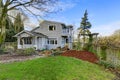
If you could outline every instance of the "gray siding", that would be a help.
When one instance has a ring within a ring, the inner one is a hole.
[[[56,23],[47,21],[45,21],[40,24],[40,28],[37,29],[33,32],[39,32],[43,34],[48,36],[48,38],[57,38],[57,43],[59,44],[53,46],[56,47],[61,46],[62,37],[61,39],[62,31],[62,27],[60,23]],[[53,31],[49,31],[49,25],[55,25],[56,27],[57,28]]]

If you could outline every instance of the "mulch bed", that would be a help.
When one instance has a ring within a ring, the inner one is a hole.
[[[68,51],[67,51],[61,54],[63,56],[73,57],[83,60],[94,63],[97,63],[98,61],[98,60],[97,56],[93,53],[86,51],[80,51],[74,50],[70,50]]]

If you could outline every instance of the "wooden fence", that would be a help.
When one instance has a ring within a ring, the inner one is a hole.
[[[119,48],[115,48],[111,47],[113,48],[108,48],[105,50],[106,54],[106,61],[112,63],[114,65],[120,66],[120,49]],[[101,47],[97,47],[96,49],[97,51],[97,55],[101,56],[101,51],[102,51]]]

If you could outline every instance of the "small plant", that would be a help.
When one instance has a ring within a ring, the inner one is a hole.
[[[45,56],[50,56],[52,53],[52,51],[50,50],[46,50],[45,52],[44,50]]]
[[[20,49],[17,49],[16,52],[16,54],[20,55],[24,55],[24,50]]]
[[[106,49],[105,47],[102,47],[100,52],[101,54],[101,55],[102,58],[100,59],[105,60],[106,60],[107,56]]]
[[[98,64],[102,65],[103,66],[108,69],[109,68],[113,68],[113,69],[117,67],[113,64],[109,62],[102,60],[100,60]]]
[[[24,54],[26,55],[30,55],[35,53],[35,49],[33,48],[28,48],[24,50]]]
[[[4,53],[4,49],[1,49],[0,47],[0,54],[3,54]]]
[[[57,56],[61,54],[63,52],[59,51],[56,51],[52,53],[52,55]]]
[[[20,49],[15,52],[19,55],[31,55],[35,53],[35,49],[33,48],[27,48],[23,50]]]
[[[69,50],[68,45],[67,45],[63,47],[62,50],[63,51]]]

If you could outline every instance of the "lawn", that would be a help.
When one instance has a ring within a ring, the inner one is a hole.
[[[97,65],[84,61],[75,58],[71,58],[59,56],[57,57],[53,57],[41,58],[27,61],[23,62],[17,62],[5,64],[0,64],[0,80],[113,80],[111,79],[115,76],[110,73],[105,71]]]

